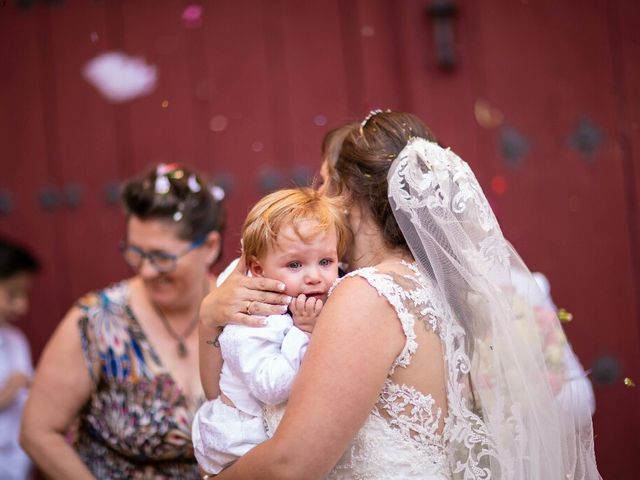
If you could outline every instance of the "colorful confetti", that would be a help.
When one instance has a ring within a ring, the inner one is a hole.
[[[90,83],[106,98],[111,102],[118,103],[128,101],[140,96],[150,94],[155,88],[158,74],[155,66],[147,64],[144,59],[130,56],[122,52],[110,51],[101,54],[93,58],[84,65],[82,73],[85,79]]]
[[[501,175],[497,175],[492,178],[491,183],[491,188],[494,193],[498,195],[502,195],[506,192],[508,188],[507,181],[505,177]]]
[[[558,310],[557,314],[559,319],[562,323],[566,323],[572,321],[573,319],[573,315],[565,309],[563,308],[562,308]]]
[[[185,8],[182,14],[182,20],[185,27],[190,28],[197,28],[201,26],[203,9],[201,5],[193,4]]]
[[[630,387],[634,387],[636,386],[634,382],[630,377],[626,377],[625,379],[624,377],[624,382],[625,386]]]
[[[501,111],[490,106],[489,102],[483,99],[479,99],[475,102],[474,109],[474,113],[477,123],[484,128],[494,128],[503,124],[504,120],[504,116]]]

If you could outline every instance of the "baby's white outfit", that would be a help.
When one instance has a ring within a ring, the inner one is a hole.
[[[199,409],[194,417],[192,433],[195,455],[201,467],[208,472],[216,474],[260,443],[268,438],[264,427],[263,406],[276,405],[286,401],[308,345],[309,337],[294,325],[292,317],[288,314],[268,316],[266,320],[267,325],[259,328],[236,325],[227,325],[218,339],[224,361],[220,378],[220,389],[225,396],[232,401],[236,408],[227,405],[219,398],[205,402]]]

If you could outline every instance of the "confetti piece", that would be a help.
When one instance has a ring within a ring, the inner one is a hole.
[[[491,181],[491,187],[492,191],[498,195],[502,195],[507,192],[508,186],[507,181],[505,177],[501,175],[495,175]]]
[[[558,317],[561,322],[565,323],[569,322],[573,320],[573,315],[565,309],[561,308],[562,309],[559,309],[557,313]]]
[[[197,28],[201,26],[202,22],[202,16],[203,10],[202,6],[196,4],[192,4],[185,8],[182,14],[182,20],[185,27],[190,28]]]
[[[477,123],[484,128],[494,128],[503,124],[504,120],[504,116],[501,111],[495,108],[492,108],[488,101],[479,98],[475,103],[474,108],[474,113]]]
[[[112,102],[117,103],[128,101],[140,96],[149,94],[154,90],[157,79],[157,70],[155,66],[147,64],[143,59],[132,57],[122,52],[111,51],[103,53],[95,57],[85,64],[82,72],[85,79],[90,83],[105,97]]]
[[[627,377],[625,379],[624,377],[624,382],[625,386],[630,387],[634,387],[636,386],[634,382],[631,378]]]

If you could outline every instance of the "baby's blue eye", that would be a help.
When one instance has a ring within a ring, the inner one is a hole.
[[[294,269],[300,268],[302,266],[300,261],[295,261],[287,264],[287,268]]]
[[[333,260],[331,259],[323,259],[320,261],[320,265],[323,266],[330,266],[333,262]]]

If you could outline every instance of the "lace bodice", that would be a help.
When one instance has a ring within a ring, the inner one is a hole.
[[[417,338],[417,327],[437,336],[438,305],[436,296],[421,279],[419,273],[411,266],[406,264],[407,274],[368,268],[357,270],[346,276],[361,276],[382,296],[389,302],[396,312],[406,337],[404,348],[394,362],[375,406],[369,417],[346,452],[327,478],[332,479],[354,479],[413,478],[444,479],[449,478],[442,433],[442,411],[446,406],[438,405],[430,392],[422,392],[410,385],[397,383],[393,377],[397,368],[409,368],[413,356],[420,347]]]
[[[327,478],[331,480],[346,479],[415,479],[441,480],[453,478],[456,467],[449,464],[446,448],[451,438],[455,437],[469,448],[468,463],[477,465],[478,449],[473,445],[483,443],[483,424],[468,408],[463,385],[457,381],[462,377],[457,372],[468,367],[468,359],[456,352],[456,346],[462,343],[463,332],[444,321],[443,303],[438,293],[414,265],[404,263],[401,267],[383,271],[373,267],[356,270],[347,275],[364,278],[395,310],[406,338],[403,348],[391,367],[385,384],[371,413],[342,457]],[[442,355],[446,400],[438,402],[432,393],[401,382],[397,378],[400,369],[410,370],[415,354],[422,348],[435,348],[442,348]],[[273,408],[264,412],[267,422],[272,432],[283,413],[283,409]],[[467,417],[463,422],[455,421],[453,417]]]

